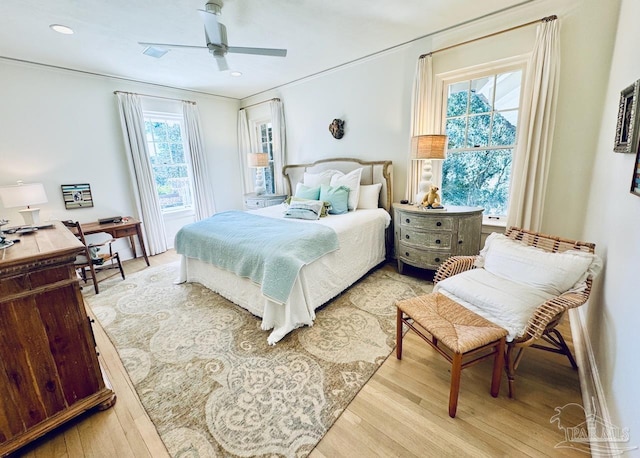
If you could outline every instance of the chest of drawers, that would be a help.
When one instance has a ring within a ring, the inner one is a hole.
[[[437,270],[442,263],[451,256],[460,255],[474,255],[478,253],[480,248],[483,209],[478,207],[447,206],[445,211],[427,211],[413,205],[394,203],[394,245],[398,266],[398,270],[401,274],[405,263],[419,268]]]

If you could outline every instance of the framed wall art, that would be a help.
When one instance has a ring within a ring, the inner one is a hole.
[[[73,209],[89,207],[93,207],[93,203],[91,191],[89,184],[72,184],[68,185],[61,185],[64,203],[66,209]]]
[[[640,196],[640,149],[636,153],[636,160],[635,160],[630,192],[633,194]]]
[[[624,153],[636,153],[638,148],[638,133],[639,128],[638,123],[638,101],[640,89],[640,79],[633,84],[621,91],[617,121],[614,151]]]

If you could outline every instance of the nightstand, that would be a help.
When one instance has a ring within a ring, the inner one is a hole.
[[[264,194],[258,195],[255,193],[249,193],[244,195],[244,200],[245,208],[250,210],[255,209],[267,207],[280,204],[287,198],[286,194],[281,195],[273,194]]]
[[[477,255],[480,249],[483,209],[478,207],[446,206],[446,211],[430,210],[424,210],[414,205],[394,203],[394,245],[398,266],[398,271],[402,274],[404,263],[423,269],[437,270],[444,261],[451,256],[462,255]]]

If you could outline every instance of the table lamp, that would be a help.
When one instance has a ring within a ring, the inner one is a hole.
[[[425,195],[429,190],[431,185],[432,171],[432,167],[431,160],[444,160],[446,156],[447,135],[431,134],[423,135],[413,136],[411,140],[411,154],[413,160],[423,160],[423,169],[420,184],[419,182],[418,192],[415,197],[415,202],[420,203]]]
[[[248,153],[247,156],[248,167],[256,169],[255,186],[254,190],[257,195],[265,194],[266,190],[264,180],[264,176],[263,169],[269,166],[269,157],[268,153]]]
[[[0,187],[0,197],[5,208],[27,207],[19,211],[22,215],[26,225],[32,226],[39,224],[40,220],[39,215],[40,208],[31,208],[31,205],[49,202],[42,183],[34,183],[26,184],[19,180],[17,185]]]

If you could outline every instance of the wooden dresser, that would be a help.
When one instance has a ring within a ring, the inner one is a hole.
[[[19,237],[21,241],[0,252],[0,456],[4,456],[76,416],[96,406],[102,409],[110,407],[115,401],[115,395],[99,363],[94,338],[73,264],[76,255],[83,252],[83,245],[59,222],[52,227]],[[18,238],[12,235],[7,238]]]
[[[451,256],[460,255],[473,255],[478,254],[480,248],[483,208],[474,207],[447,206],[445,211],[430,211],[419,208],[414,205],[394,203],[394,221],[395,251],[399,272],[402,273],[404,264],[426,269],[437,270],[442,263]]]

